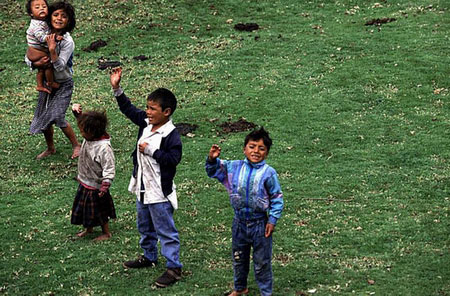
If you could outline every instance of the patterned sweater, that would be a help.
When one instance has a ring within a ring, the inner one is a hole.
[[[49,33],[50,33],[50,29],[48,25],[45,21],[34,19],[32,19],[26,33],[27,35],[27,40],[28,46],[35,48],[39,50],[44,51],[44,50],[48,51],[48,47],[46,42],[46,38]]]
[[[212,164],[207,160],[205,165],[207,174],[209,177],[218,179],[225,187],[228,192],[230,198],[230,202],[235,212],[235,216],[240,219],[257,219],[269,215],[268,222],[275,225],[281,216],[284,204],[283,195],[277,175],[276,171],[263,161],[258,163],[251,163],[248,159],[242,160],[220,160],[218,157]]]

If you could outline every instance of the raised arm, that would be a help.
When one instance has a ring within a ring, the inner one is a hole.
[[[219,157],[221,153],[221,148],[217,144],[213,144],[210,149],[205,165],[206,172],[209,177],[217,179],[218,181],[224,184],[227,182],[228,176],[228,165],[231,165],[232,161],[222,160]]]
[[[111,70],[110,77],[110,82],[113,90],[117,90],[120,88],[120,84],[122,72],[122,68],[120,67],[119,67]]]
[[[221,150],[220,146],[214,143],[210,149],[208,156],[208,161],[212,163],[220,156]]]
[[[111,70],[110,76],[110,80],[111,86],[114,92],[120,111],[136,125],[145,127],[147,124],[145,120],[147,116],[145,111],[140,109],[133,105],[129,99],[125,94],[121,88],[120,84],[122,72],[122,68],[118,67],[120,68],[115,68]]]
[[[78,118],[82,113],[82,105],[77,103],[74,103],[72,106],[72,112],[74,116],[78,119]]]

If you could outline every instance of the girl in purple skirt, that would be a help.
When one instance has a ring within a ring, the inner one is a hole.
[[[110,136],[106,133],[107,122],[107,118],[104,112],[91,111],[83,112],[80,104],[74,104],[72,110],[77,119],[77,123],[84,140],[82,144],[78,161],[78,176],[79,186],[74,201],[72,210],[71,223],[77,225],[82,225],[85,229],[77,234],[78,237],[83,237],[93,232],[93,227],[97,226],[101,226],[102,230],[102,234],[94,239],[98,241],[111,238],[108,221],[116,218],[115,207],[111,196],[109,190],[111,183],[115,175],[115,160],[112,148],[110,142]]]

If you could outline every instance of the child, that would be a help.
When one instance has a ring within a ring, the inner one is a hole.
[[[72,108],[74,114],[77,118],[77,123],[84,140],[81,147],[78,163],[78,174],[77,178],[80,183],[74,201],[72,209],[71,223],[77,225],[82,225],[86,228],[76,236],[83,237],[93,232],[93,226],[101,226],[102,230],[102,234],[93,240],[99,241],[109,239],[111,236],[108,223],[109,219],[115,219],[116,215],[113,201],[109,191],[109,188],[115,175],[115,160],[112,148],[110,142],[110,138],[106,131],[107,123],[106,113],[93,111],[83,112],[80,104],[74,104]]]
[[[276,171],[264,162],[273,143],[268,134],[261,126],[261,130],[256,130],[247,135],[244,142],[244,150],[245,160],[223,160],[219,159],[221,148],[215,144],[211,147],[206,163],[206,172],[209,177],[218,179],[226,188],[230,197],[230,201],[235,213],[232,228],[232,246],[234,277],[234,289],[229,296],[248,294],[247,282],[250,260],[250,250],[253,246],[253,257],[255,278],[260,289],[261,295],[272,295],[272,270],[271,266],[272,246],[272,235],[277,221],[281,216],[284,203],[283,196]]]
[[[176,98],[172,92],[163,88],[156,89],[147,97],[147,107],[145,111],[137,108],[133,105],[120,87],[122,68],[112,69],[110,80],[120,111],[134,123],[139,126],[136,148],[132,154],[134,167],[128,190],[136,195],[137,215],[137,227],[141,236],[140,245],[144,252],[144,256],[140,256],[137,260],[124,262],[124,268],[133,268],[152,267],[156,265],[158,253],[157,244],[159,238],[161,246],[161,252],[167,261],[166,265],[167,269],[154,283],[159,287],[166,287],[181,279],[181,271],[182,265],[179,259],[179,251],[180,247],[179,236],[173,220],[173,213],[177,206],[177,197],[173,180],[176,172],[176,167],[181,160],[182,152],[182,143],[179,134],[171,120],[171,116],[175,111],[177,103]]]
[[[46,0],[28,0],[26,6],[28,14],[32,17],[28,30],[27,28],[27,41],[28,45],[27,54],[28,59],[32,62],[36,62],[43,57],[49,55],[48,47],[46,41],[47,37],[50,33],[49,27],[46,21],[48,14],[48,4]],[[51,93],[51,88],[58,88],[59,84],[54,81],[52,65],[49,66],[38,68],[38,72],[36,77],[37,81],[37,85],[36,90],[44,92]],[[46,79],[48,88],[44,86],[44,75]],[[61,40],[63,36],[57,36],[56,39]]]

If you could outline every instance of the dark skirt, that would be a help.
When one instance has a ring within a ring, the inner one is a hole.
[[[60,128],[64,128],[68,126],[65,117],[66,111],[71,101],[74,83],[72,79],[68,80],[68,81],[61,83],[59,88],[55,90],[50,94],[43,92],[39,92],[39,95],[37,105],[35,109],[34,116],[30,126],[30,133],[34,134],[41,133],[49,128],[53,124]]]
[[[99,190],[92,190],[86,188],[80,184],[75,197],[72,209],[71,223],[77,225],[83,225],[85,228],[103,225],[109,221],[109,219],[115,219],[116,217],[115,209],[113,201],[109,191],[101,197],[98,196]]]

